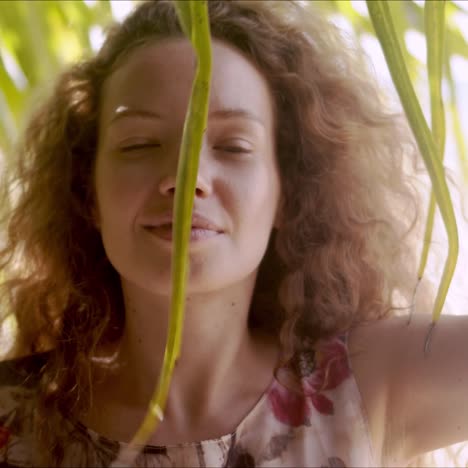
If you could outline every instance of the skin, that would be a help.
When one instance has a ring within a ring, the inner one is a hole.
[[[272,338],[252,334],[247,327],[248,312],[259,265],[265,252],[272,229],[278,226],[278,212],[281,190],[275,152],[273,99],[265,78],[243,55],[230,46],[215,39],[213,43],[213,68],[208,125],[204,136],[193,207],[221,227],[223,233],[211,239],[190,245],[189,255],[190,269],[187,285],[187,301],[181,354],[174,373],[164,420],[149,443],[166,444],[217,437],[233,430],[259,399],[271,380],[279,349]],[[145,412],[162,364],[171,294],[170,268],[172,244],[159,239],[145,229],[160,213],[173,208],[178,156],[184,121],[195,69],[195,58],[189,42],[184,39],[170,39],[140,47],[131,53],[105,84],[99,123],[99,142],[95,166],[96,220],[108,258],[120,275],[126,309],[126,324],[123,339],[117,353],[117,371],[104,373],[97,371],[92,410],[81,417],[88,426],[109,437],[123,441],[130,440]],[[257,117],[258,121],[242,116],[213,115],[226,108],[242,108]],[[157,113],[160,117],[130,114],[127,109]],[[136,144],[150,145],[138,149],[122,150]]]
[[[468,440],[468,400],[467,396],[468,378],[467,368],[468,352],[466,341],[468,330],[468,319],[466,315],[445,315],[440,318],[434,330],[428,355],[424,356],[424,345],[432,316],[424,310],[416,310],[409,326],[407,316],[396,317],[357,327],[350,336],[349,346],[353,371],[361,394],[365,411],[368,417],[370,433],[373,445],[384,466],[406,466],[415,456],[460,442]]]

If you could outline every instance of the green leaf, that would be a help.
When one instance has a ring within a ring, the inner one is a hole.
[[[2,57],[0,55],[0,89],[4,96],[8,109],[3,112],[8,112],[8,117],[12,119],[11,136],[13,139],[16,135],[16,131],[19,125],[21,116],[24,111],[24,92],[21,92],[17,87],[12,78],[6,70]],[[0,121],[4,116],[6,119],[6,114],[0,114]]]
[[[412,27],[409,21],[405,10],[409,4],[414,5],[413,2],[407,2],[395,1],[389,3],[389,8],[392,16],[395,20],[394,22],[397,39],[401,39],[399,42],[403,55],[404,61],[408,70],[411,79],[416,78],[419,70],[422,66],[421,62],[408,52],[404,38],[405,36],[405,32]]]
[[[442,97],[442,85],[443,63],[445,40],[445,0],[435,2],[425,2],[424,12],[427,50],[427,66],[430,94],[431,116],[431,123],[432,133],[438,152],[439,159],[443,161],[445,146],[445,112]],[[423,247],[418,274],[418,279],[422,279],[426,265],[432,236],[435,213],[435,199],[434,192],[431,190]]]
[[[175,9],[176,9],[180,24],[183,30],[185,35],[190,39],[192,39],[192,1],[185,1],[175,0],[173,2]]]
[[[11,47],[10,52],[14,55],[18,63],[25,74],[31,86],[35,86],[46,80],[57,68],[53,66],[54,58],[49,52],[46,41],[47,35],[47,27],[43,13],[44,6],[44,2],[7,1],[5,6],[2,5],[2,17],[1,22],[3,27],[6,27],[11,38]]]
[[[439,150],[425,119],[408,74],[398,42],[387,2],[383,0],[367,0],[367,5],[375,31],[383,50],[394,83],[399,95],[400,99],[422,155],[432,183],[432,187],[447,231],[449,244],[449,251],[433,309],[432,320],[435,324],[440,316],[454,272],[458,255],[458,235],[456,221],[450,195],[445,178],[444,169],[439,154]]]

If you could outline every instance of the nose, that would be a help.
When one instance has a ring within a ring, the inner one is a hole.
[[[212,192],[212,188],[210,183],[208,180],[207,172],[205,164],[202,161],[201,154],[199,164],[196,182],[195,191],[195,196],[201,198],[207,198]],[[160,193],[164,196],[174,196],[176,187],[176,177],[177,167],[175,170],[166,176],[160,181],[159,185],[159,189]]]

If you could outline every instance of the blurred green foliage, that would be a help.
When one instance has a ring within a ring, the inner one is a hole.
[[[55,75],[67,64],[92,53],[93,45],[92,36],[99,36],[102,30],[115,19],[115,12],[127,2],[103,0],[92,1],[76,0],[1,0],[0,5],[0,152],[5,157],[11,156],[12,146],[22,129],[31,109],[52,83]],[[444,74],[448,83],[449,101],[446,110],[451,113],[453,133],[466,180],[468,176],[467,150],[459,115],[455,105],[457,101],[456,88],[452,78],[453,72],[450,68],[450,56],[455,54],[468,59],[468,44],[454,17],[463,15],[468,26],[468,12],[452,1],[446,1],[446,57]],[[395,24],[411,79],[415,81],[425,65],[407,51],[404,40],[405,32],[412,30],[424,33],[424,15],[421,3],[408,0],[388,2]],[[341,16],[349,21],[357,38],[375,34],[364,2],[354,2],[347,0],[315,0],[298,2],[318,9],[335,18]],[[356,8],[360,3],[363,8]]]
[[[31,109],[52,83],[55,75],[67,64],[92,53],[93,47],[92,35],[99,36],[100,32],[115,19],[116,12],[130,2],[102,0],[66,0],[1,0],[0,5],[0,152],[5,157],[11,156],[12,146],[22,129]],[[458,2],[446,1],[446,59],[444,75],[448,82],[449,102],[447,109],[452,115],[452,129],[468,180],[468,166],[461,122],[455,106],[456,99],[456,87],[453,82],[449,58],[453,53],[468,59],[468,44],[455,19],[455,15],[464,15],[468,25],[468,12],[459,6]],[[408,52],[404,39],[405,31],[414,30],[424,33],[424,15],[421,3],[410,0],[397,0],[388,2],[393,16],[407,66],[413,82],[420,74],[424,64]],[[365,6],[365,1],[355,2],[348,0],[315,0],[298,2],[305,6],[318,8],[332,17],[341,16],[349,21],[357,38],[375,34]]]
[[[0,149],[5,156],[9,156],[13,144],[21,130],[30,109],[36,102],[40,93],[45,91],[59,71],[67,64],[91,53],[90,31],[97,26],[103,27],[113,20],[109,1],[98,1],[89,6],[82,0],[71,1],[39,0],[30,1],[18,0],[7,0],[0,2]]]

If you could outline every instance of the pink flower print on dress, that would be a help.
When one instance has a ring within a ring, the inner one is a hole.
[[[292,427],[297,427],[303,425],[308,425],[309,410],[305,396],[290,389],[284,386],[275,379],[272,385],[268,391],[268,399],[274,415],[277,420]]]
[[[335,388],[351,375],[351,371],[348,364],[347,351],[343,342],[338,338],[317,343],[315,355],[315,370],[309,375],[302,379],[304,391],[306,396],[310,397],[313,405],[321,414],[333,414],[334,410],[333,402],[321,392],[325,390],[330,390]]]
[[[303,393],[287,388],[275,379],[268,392],[268,399],[275,417],[279,421],[293,427],[304,425],[309,425],[310,409],[306,400],[310,400],[317,411],[323,414],[334,414],[334,406],[332,400],[322,393],[325,390],[330,390],[335,388],[351,375],[347,357],[347,351],[343,342],[338,338],[317,343],[313,354],[314,364],[309,367],[313,369],[309,374],[301,378]]]

